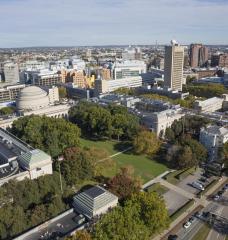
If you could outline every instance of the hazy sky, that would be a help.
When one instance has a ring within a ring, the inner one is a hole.
[[[63,46],[122,44],[154,44],[156,40],[160,43],[167,43],[172,39],[176,39],[181,43],[202,42],[208,44],[228,44],[228,0],[0,0],[0,47],[46,46]]]

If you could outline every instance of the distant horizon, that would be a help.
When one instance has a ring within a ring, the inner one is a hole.
[[[102,47],[126,47],[131,46],[135,47],[140,46],[138,47],[145,46],[156,46],[156,44],[111,44],[97,45],[93,44],[95,45],[50,45],[44,46],[46,45],[40,46],[30,46],[12,47],[1,47],[0,45],[0,49],[15,49],[32,48],[75,48],[73,47],[77,48]],[[183,46],[189,46],[192,44],[202,44],[205,46],[217,46],[228,47],[228,43],[226,44],[207,44],[200,42],[192,42],[190,43],[185,43],[183,44],[179,43]],[[164,46],[169,45],[169,43],[163,44],[157,44],[158,48],[160,46]]]
[[[228,0],[123,0],[38,0],[0,0],[0,15],[1,29],[0,48],[22,48],[38,46],[92,46],[115,45],[153,45],[156,41],[163,45],[168,44],[171,39],[176,39],[180,44],[185,45],[192,42],[200,42],[206,45],[224,45],[228,44],[228,24],[227,20],[228,4]]]

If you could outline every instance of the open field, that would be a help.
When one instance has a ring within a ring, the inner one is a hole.
[[[140,176],[144,182],[148,181],[159,175],[168,169],[165,165],[162,164],[150,159],[147,157],[143,155],[136,155],[131,152],[133,151],[127,151],[129,152],[122,153],[113,157],[113,159],[116,163],[114,167],[105,170],[104,175],[105,176],[110,177],[115,175],[121,167],[127,166],[131,165],[134,168],[136,176]],[[130,145],[126,143],[122,143],[114,141],[93,141],[89,140],[81,139],[81,144],[82,146],[93,147],[101,148],[107,150],[110,155],[110,156],[122,151],[128,147]]]

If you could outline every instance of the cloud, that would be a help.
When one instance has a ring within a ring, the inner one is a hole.
[[[167,43],[170,39],[175,38],[184,43],[194,42],[217,43],[226,43],[228,36],[228,24],[226,18],[228,7],[228,1],[222,0],[134,0],[36,0],[0,0],[0,16],[1,28],[0,47],[55,45],[93,45],[116,44],[153,44],[157,40],[161,43]]]

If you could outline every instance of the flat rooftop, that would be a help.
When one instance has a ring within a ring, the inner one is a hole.
[[[105,194],[105,190],[96,186],[93,187],[89,189],[84,192],[86,194],[92,198],[95,198],[103,194],[104,192]]]

